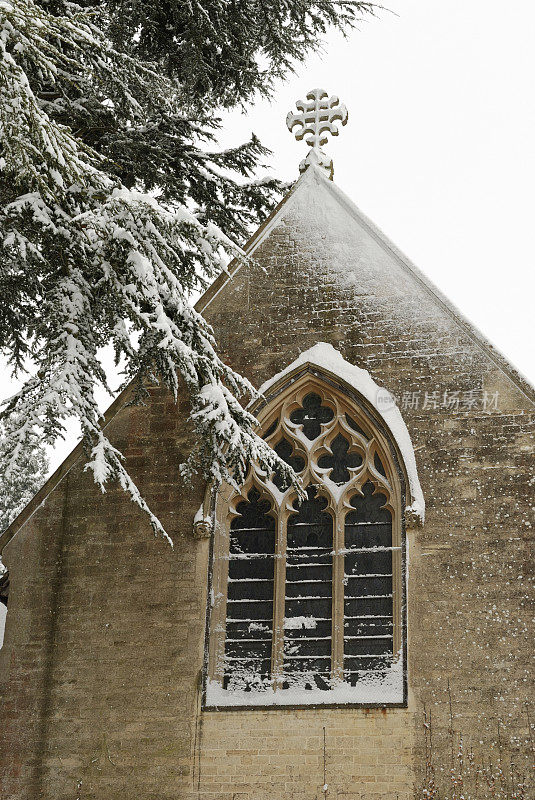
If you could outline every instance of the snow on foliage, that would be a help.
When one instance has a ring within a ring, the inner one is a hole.
[[[36,440],[35,435],[23,425],[21,420],[11,419],[11,424],[17,426],[26,431],[27,438],[25,450],[26,455],[23,463],[18,459],[14,466],[9,457],[10,440],[9,433],[4,424],[0,430],[0,533],[5,530],[24,508],[45,481],[48,468],[48,462],[43,449]],[[0,560],[0,577],[5,569]]]
[[[61,14],[50,13],[32,0],[0,5],[0,121],[2,206],[0,210],[2,321],[0,343],[17,375],[29,361],[32,372],[20,390],[5,403],[4,417],[21,423],[8,425],[5,471],[8,478],[24,471],[32,441],[52,444],[63,432],[67,417],[79,418],[89,459],[87,466],[103,491],[110,478],[116,479],[150,518],[154,529],[165,535],[161,522],[152,514],[126,471],[121,454],[111,445],[103,431],[94,391],[98,385],[108,387],[97,350],[112,341],[117,359],[126,358],[126,382],[137,378],[136,400],[142,397],[147,377],[162,381],[176,397],[181,377],[190,392],[193,419],[200,441],[199,450],[183,469],[188,473],[201,469],[206,478],[219,482],[223,478],[241,481],[250,459],[288,471],[271,449],[254,433],[255,419],[243,409],[237,398],[257,396],[252,386],[223,363],[217,354],[211,329],[187,302],[190,291],[220,271],[230,255],[240,255],[193,197],[163,204],[153,194],[124,185],[118,177],[108,174],[106,159],[58,120],[67,106],[98,104],[120,110],[125,130],[146,123],[157,104],[162,112],[179,115],[175,90],[157,69],[115,52],[102,32],[91,22],[93,13],[68,3]],[[216,176],[215,159],[196,151],[204,174],[210,173],[214,197],[219,196],[221,205],[237,200],[242,188],[229,195],[230,180]],[[224,162],[245,175],[255,159],[251,152]],[[249,218],[235,210],[233,232],[240,230]],[[78,97],[77,77],[92,97]]]
[[[247,0],[239,5],[210,0],[165,9],[136,0],[106,0],[91,9],[62,0],[50,4],[33,0],[0,1],[0,346],[17,377],[30,370],[22,389],[4,405],[3,417],[25,422],[9,426],[6,475],[23,471],[34,436],[43,444],[54,444],[71,416],[79,419],[93,477],[102,489],[114,478],[149,515],[155,530],[165,533],[128,476],[122,457],[103,432],[94,390],[107,385],[97,351],[112,342],[118,362],[126,363],[125,382],[136,380],[135,402],[142,398],[147,380],[161,381],[176,396],[181,379],[188,388],[199,447],[182,471],[201,471],[206,479],[241,481],[250,460],[294,477],[290,470],[254,432],[255,420],[238,402],[257,396],[252,386],[220,361],[210,327],[188,304],[190,292],[204,286],[239,252],[228,237],[239,240],[266,215],[280,195],[281,184],[272,179],[252,180],[260,159],[268,152],[253,134],[249,142],[223,151],[207,150],[221,124],[216,107],[242,105],[257,92],[270,95],[274,79],[282,77],[310,49],[318,48],[328,24],[346,30],[362,13],[373,12],[372,4],[363,2],[337,7],[328,0]]]

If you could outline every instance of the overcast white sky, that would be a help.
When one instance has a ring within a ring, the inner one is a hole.
[[[310,88],[319,87],[339,96],[349,109],[349,122],[325,148],[334,157],[335,181],[531,382],[535,383],[534,325],[535,265],[534,247],[535,127],[535,2],[531,0],[441,0],[383,0],[395,14],[386,12],[365,22],[346,41],[339,35],[329,35],[322,55],[312,56],[276,93],[271,103],[259,102],[245,115],[235,111],[224,116],[223,147],[243,141],[254,131],[273,151],[271,172],[286,180],[293,180],[308,149],[304,142],[296,142],[285,126],[285,115]],[[70,441],[59,444],[50,462],[53,470],[73,447],[76,427],[70,426]]]
[[[349,122],[324,149],[334,157],[335,181],[531,382],[535,383],[534,325],[535,97],[535,3],[531,0],[441,0],[383,0],[396,15],[383,11],[378,18],[364,22],[345,42],[340,35],[330,35],[323,55],[311,57],[277,92],[271,103],[258,103],[246,116],[235,112],[226,116],[225,146],[242,140],[253,130],[273,151],[273,172],[284,179],[295,179],[298,165],[308,150],[304,141],[297,143],[285,126],[285,115],[310,88],[319,87],[339,96],[349,109]]]

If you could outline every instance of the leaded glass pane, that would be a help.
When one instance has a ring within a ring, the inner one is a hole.
[[[270,505],[254,487],[247,495],[247,502],[238,503],[237,509],[239,516],[232,521],[230,528],[229,571],[227,601],[227,621],[225,647],[225,687],[248,690],[261,688],[268,683],[271,675],[271,666],[275,537],[275,519],[270,514]]]
[[[308,498],[297,509],[297,513],[289,517],[287,530],[286,583],[284,657],[284,687],[295,685],[307,689],[318,688],[329,689],[331,663],[333,520],[324,510],[328,504],[324,498],[316,496],[316,489],[310,486],[307,491]]]
[[[343,435],[338,434],[333,441],[330,446],[332,453],[321,456],[318,461],[318,466],[322,469],[330,469],[329,476],[330,480],[339,485],[348,482],[351,476],[349,470],[359,467],[362,463],[362,456],[355,452],[348,452],[350,449],[350,443]]]
[[[384,507],[386,496],[376,490],[370,480],[363,485],[363,496],[355,495],[350,501],[355,510],[348,513],[345,520],[344,665],[345,680],[355,686],[370,670],[381,671],[391,664],[393,641],[392,542],[392,521],[390,511]]]

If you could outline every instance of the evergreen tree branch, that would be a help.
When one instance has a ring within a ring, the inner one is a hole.
[[[269,153],[256,138],[223,152],[205,149],[214,143],[220,124],[214,106],[244,103],[256,91],[268,93],[273,82],[258,57],[267,56],[273,79],[291,68],[291,60],[317,44],[317,35],[331,23],[343,28],[367,2],[336,11],[328,0],[230,4],[219,0],[172,4],[163,29],[153,18],[160,6],[134,3],[129,10],[116,1],[89,8],[58,0],[43,5],[34,0],[0,1],[0,347],[16,374],[31,372],[18,392],[5,403],[2,415],[6,427],[5,470],[8,481],[21,472],[37,441],[52,444],[64,433],[67,418],[79,420],[93,478],[103,491],[114,478],[149,517],[155,531],[168,536],[128,474],[122,456],[105,437],[95,391],[107,385],[98,350],[111,342],[117,362],[124,361],[126,381],[135,380],[140,390],[152,379],[163,383],[176,398],[182,379],[188,390],[199,446],[182,471],[216,482],[242,483],[251,460],[302,491],[294,473],[255,432],[257,420],[242,407],[257,396],[251,384],[220,361],[210,325],[188,305],[190,293],[224,270],[230,256],[243,256],[234,242],[270,210],[282,188],[280,182],[251,180],[260,161]]]

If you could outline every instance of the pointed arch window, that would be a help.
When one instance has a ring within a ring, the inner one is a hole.
[[[292,380],[257,414],[265,440],[300,474],[308,497],[300,505],[292,488],[253,467],[239,493],[228,486],[218,492],[216,502],[206,703],[207,707],[334,704],[401,705],[406,704],[404,624],[403,538],[402,534],[405,482],[394,444],[372,410],[359,396],[321,375],[307,370]]]

